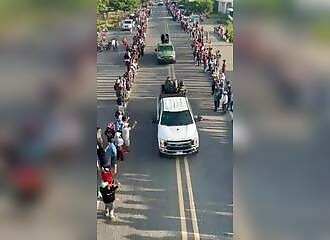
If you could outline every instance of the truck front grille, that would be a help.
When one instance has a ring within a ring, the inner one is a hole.
[[[191,140],[186,140],[184,141],[167,141],[166,148],[166,150],[173,151],[182,151],[191,149],[192,145]]]

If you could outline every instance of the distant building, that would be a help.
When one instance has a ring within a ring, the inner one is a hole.
[[[215,2],[217,5],[217,11],[225,14],[227,13],[227,9],[229,8],[233,8],[233,0],[215,0]]]

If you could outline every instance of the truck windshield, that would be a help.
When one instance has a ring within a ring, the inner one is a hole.
[[[172,112],[164,111],[161,118],[161,125],[170,126],[180,126],[192,124],[193,122],[190,112],[187,110],[183,111],[177,112]]]
[[[165,46],[159,46],[159,49],[158,49],[160,52],[165,51],[173,51],[173,47],[169,45]]]

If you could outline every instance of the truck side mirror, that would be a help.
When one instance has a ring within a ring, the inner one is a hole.
[[[198,122],[203,120],[202,116],[199,114],[200,115],[195,115],[194,118],[195,121]]]

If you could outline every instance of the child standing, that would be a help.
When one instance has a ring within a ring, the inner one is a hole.
[[[102,182],[100,186],[100,192],[102,196],[102,199],[105,205],[105,216],[109,217],[109,215],[111,219],[114,219],[114,211],[115,205],[114,207],[115,198],[115,194],[118,187],[119,186],[115,184],[113,180],[111,184],[110,184],[107,182]]]

